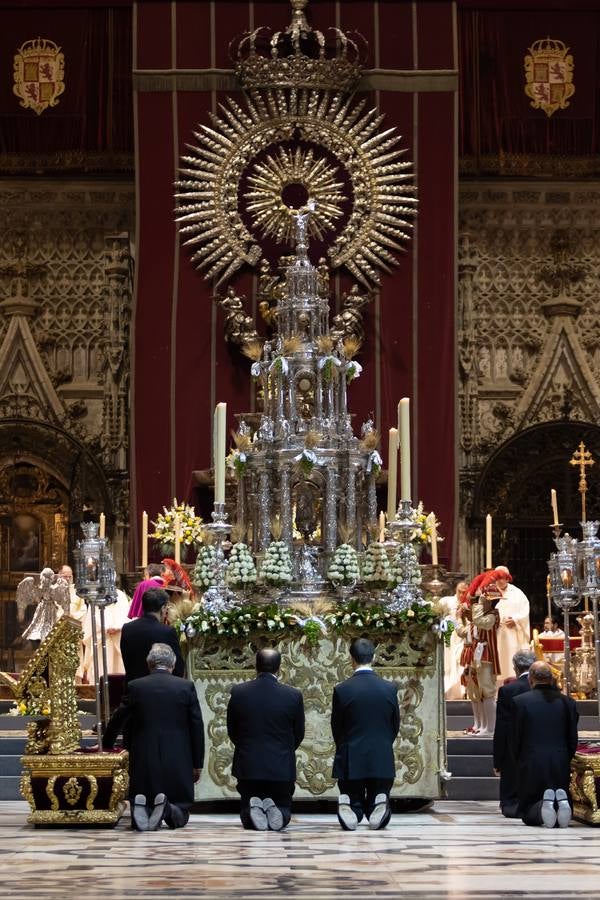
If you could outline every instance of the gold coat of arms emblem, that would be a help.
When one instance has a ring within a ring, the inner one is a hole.
[[[568,101],[575,91],[573,80],[574,59],[569,53],[570,48],[561,41],[548,38],[534,42],[529,49],[529,55],[525,56],[524,62],[526,78],[525,93],[532,99],[531,106],[536,109],[543,109],[549,118],[556,110],[565,108],[570,105]]]
[[[60,47],[50,40],[39,38],[25,42],[16,53],[14,59],[14,94],[19,97],[21,106],[33,109],[39,116],[47,107],[57,105],[59,96],[64,92],[64,57]]]

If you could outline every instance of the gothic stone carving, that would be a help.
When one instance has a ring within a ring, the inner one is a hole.
[[[593,423],[600,419],[600,341],[597,336],[600,311],[600,294],[597,289],[600,277],[600,211],[596,193],[584,184],[572,184],[557,191],[555,186],[538,183],[505,184],[498,190],[474,181],[462,183],[460,202],[459,303],[459,373],[461,512],[465,517],[471,514],[474,491],[486,463],[501,444],[528,426],[563,419]],[[462,529],[462,561],[468,559],[468,538]]]

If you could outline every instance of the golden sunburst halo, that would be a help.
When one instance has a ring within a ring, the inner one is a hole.
[[[357,102],[339,93],[312,89],[289,90],[262,89],[243,94],[244,106],[230,96],[211,117],[212,127],[200,125],[194,135],[197,144],[187,146],[190,152],[182,158],[181,178],[176,185],[177,218],[185,244],[194,248],[192,260],[207,278],[222,283],[245,263],[255,267],[264,252],[249,226],[284,243],[289,236],[286,211],[281,196],[284,174],[277,169],[285,159],[285,170],[305,173],[299,183],[308,189],[308,172],[312,172],[310,184],[321,192],[321,204],[313,225],[329,243],[327,252],[332,268],[345,266],[357,280],[368,286],[380,282],[379,270],[389,271],[397,262],[395,254],[409,238],[417,202],[411,163],[403,158],[406,151],[399,147],[400,138],[395,128],[381,129],[384,117],[375,109],[367,109],[365,100]],[[285,149],[291,141],[298,142],[302,151],[288,155]],[[342,199],[348,203],[348,214],[342,215]],[[321,149],[322,155],[310,155],[310,148]],[[247,184],[246,194],[239,191],[242,184]]]
[[[279,146],[274,155],[267,155],[264,161],[255,163],[248,179],[249,190],[244,192],[248,210],[254,226],[266,237],[273,237],[276,242],[292,245],[296,227],[296,219],[292,212],[293,207],[286,203],[284,193],[286,188],[298,186],[304,189],[306,197],[315,201],[315,210],[309,221],[309,233],[316,238],[323,241],[326,233],[332,231],[336,222],[343,216],[342,206],[344,202],[343,181],[335,181],[337,169],[324,158],[316,155],[313,148],[297,147],[293,150]]]

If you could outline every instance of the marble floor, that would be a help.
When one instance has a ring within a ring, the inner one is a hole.
[[[127,814],[115,829],[35,829],[25,824],[28,808],[24,802],[0,802],[0,896],[5,900],[138,900],[142,898],[214,900],[285,897],[295,900],[342,898],[426,898],[454,900],[480,898],[600,898],[600,830],[575,823],[567,830],[528,829],[518,821],[502,819],[494,802],[439,801],[426,811],[394,817],[388,830],[374,833],[361,826],[356,833],[343,833],[330,815],[297,814],[283,834],[244,832],[233,815],[193,815],[187,828],[173,833],[165,828],[156,833],[142,834],[131,831]]]

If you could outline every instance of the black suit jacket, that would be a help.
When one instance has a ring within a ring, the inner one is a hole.
[[[502,772],[508,766],[514,766],[514,751],[511,747],[511,740],[514,730],[513,724],[514,710],[513,701],[515,697],[530,690],[527,672],[514,681],[502,686],[499,690],[497,700],[496,722],[493,739],[493,762],[494,768]]]
[[[176,659],[173,675],[184,676],[184,664],[177,635],[173,627],[160,623],[153,615],[144,615],[139,618],[125,624],[122,629],[120,645],[125,671],[126,684],[135,679],[144,677],[148,675],[146,658],[151,648],[154,643],[163,643],[169,645],[175,653]]]
[[[331,726],[336,748],[332,776],[339,779],[359,780],[369,778],[395,778],[395,767],[393,744],[399,730],[400,718],[396,685],[381,678],[371,671],[362,670],[334,688],[331,718]]]
[[[303,740],[305,724],[303,698],[300,691],[292,687],[278,682],[274,676],[268,673],[260,673],[254,680],[233,686],[227,710],[227,728],[229,737],[235,747],[233,759],[232,774],[239,780],[295,781],[296,775],[295,751]]]
[[[544,791],[548,788],[569,790],[570,776],[570,761],[576,750],[578,738],[577,730],[578,714],[575,702],[561,693],[556,688],[536,686],[531,690],[516,697],[513,702],[515,710],[515,750],[517,773],[517,791],[521,816],[533,804],[542,800]]]
[[[164,793],[171,802],[184,806],[192,804],[194,799],[193,769],[202,769],[204,758],[204,732],[202,716],[195,688],[193,683],[159,670],[129,683],[128,692],[114,716],[126,724],[127,746],[129,752],[130,798],[139,793],[145,795],[151,804],[157,793]]]

